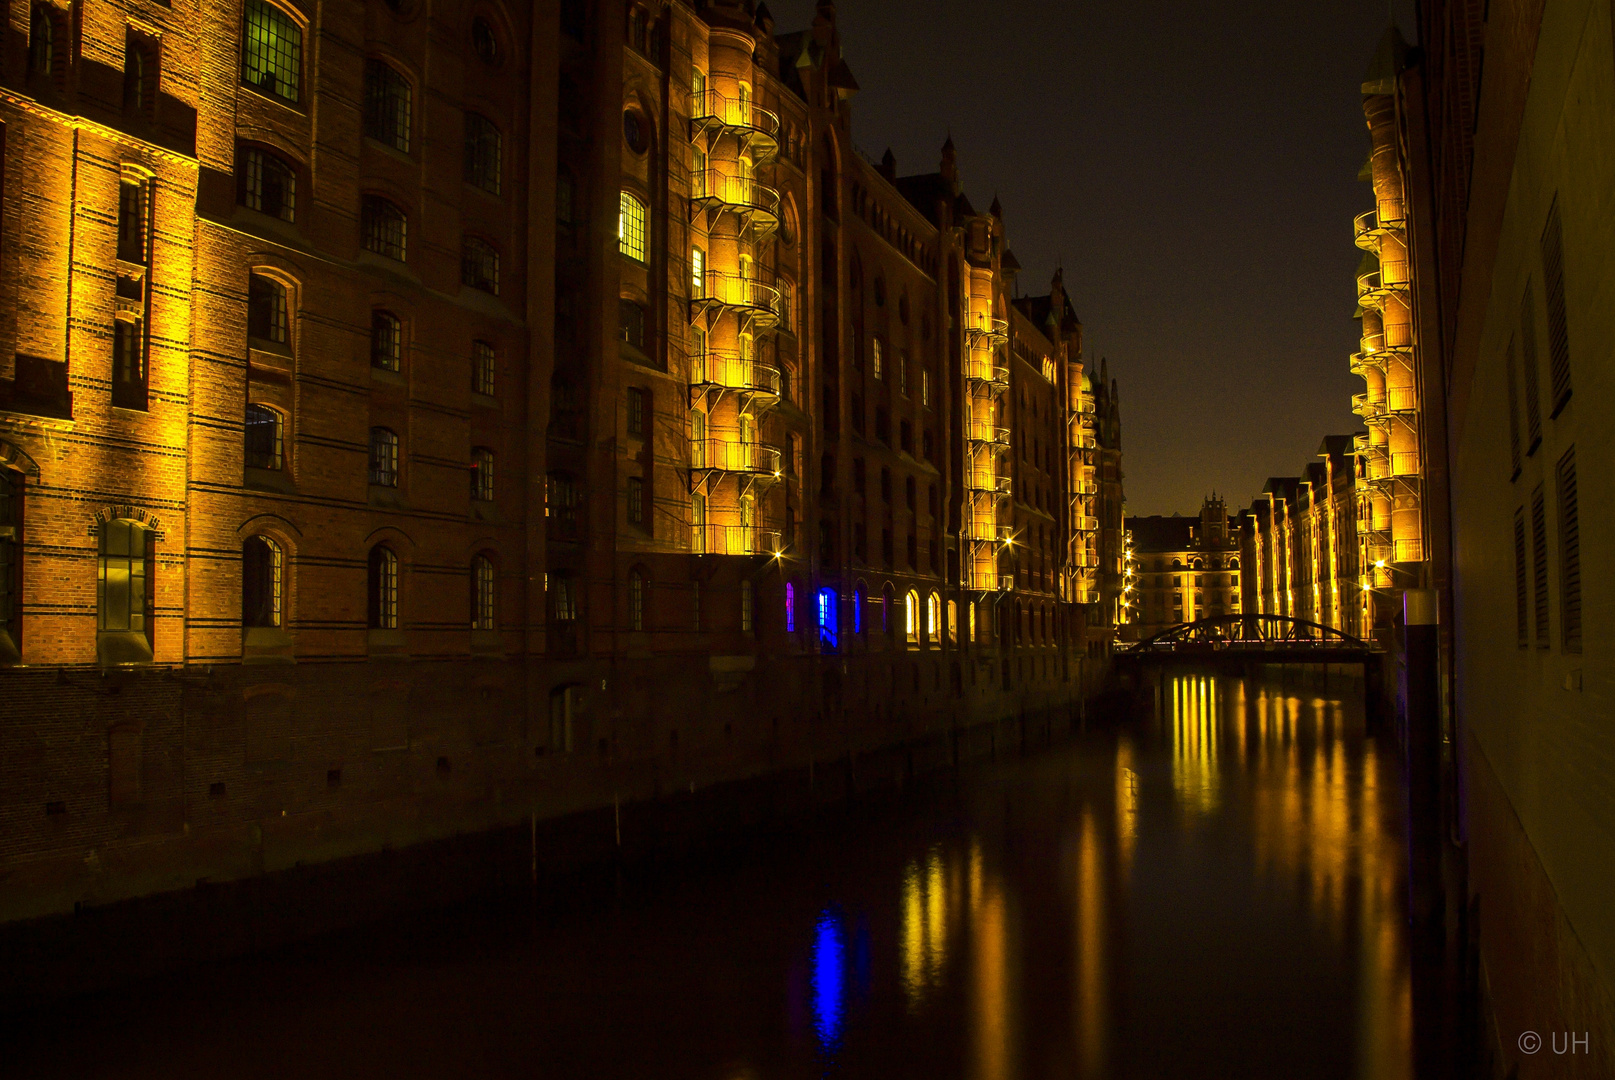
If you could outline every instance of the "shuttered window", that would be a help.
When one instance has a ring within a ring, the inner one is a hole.
[[[1577,497],[1575,453],[1573,446],[1559,461],[1556,477],[1560,557],[1561,629],[1561,649],[1567,653],[1580,653],[1582,649],[1581,603],[1579,553],[1579,519]]]
[[[1515,571],[1517,643],[1519,648],[1527,648],[1529,644],[1529,606],[1527,576],[1526,531],[1523,508],[1516,511],[1513,524],[1514,536],[1514,567]]]
[[[1547,544],[1544,494],[1543,487],[1539,484],[1532,493],[1531,515],[1535,628],[1536,644],[1539,649],[1550,648]]]
[[[1556,197],[1550,208],[1545,229],[1541,241],[1541,250],[1544,270],[1552,396],[1551,416],[1557,416],[1571,396],[1571,385],[1567,318],[1563,258],[1563,229]]]
[[[1525,386],[1526,424],[1528,439],[1526,451],[1527,456],[1533,454],[1541,441],[1541,418],[1535,323],[1534,290],[1532,283],[1528,282],[1521,305],[1520,324],[1520,336],[1523,364],[1523,375]]]

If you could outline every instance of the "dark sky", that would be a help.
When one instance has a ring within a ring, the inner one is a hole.
[[[1022,264],[1021,290],[1041,293],[1058,262],[1085,326],[1090,363],[1104,355],[1120,385],[1128,513],[1197,512],[1202,495],[1216,489],[1235,507],[1247,506],[1270,475],[1293,475],[1313,458],[1323,435],[1359,430],[1348,397],[1363,386],[1346,366],[1356,343],[1352,217],[1371,206],[1367,187],[1354,178],[1369,149],[1358,88],[1390,16],[1384,0],[842,0],[836,5],[845,54],[862,88],[854,103],[853,141],[875,160],[890,146],[901,174],[935,171],[940,145],[952,133],[966,189],[979,210],[1001,196],[1010,246]],[[815,0],[768,0],[779,34],[806,27]],[[1411,37],[1412,0],[1395,0],[1398,22]]]

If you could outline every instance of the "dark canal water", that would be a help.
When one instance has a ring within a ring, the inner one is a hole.
[[[946,1078],[1147,1077],[1401,1078],[1410,1076],[1411,1013],[1403,886],[1402,796],[1391,744],[1366,734],[1360,693],[1181,675],[1164,681],[1160,714],[941,780],[856,826],[849,820],[759,850],[608,884],[579,881],[569,903],[493,903],[384,926],[121,990],[0,1022],[0,1073],[10,1077],[476,1077],[767,1080],[829,1076]]]

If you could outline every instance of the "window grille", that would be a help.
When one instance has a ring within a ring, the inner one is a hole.
[[[462,284],[498,296],[500,266],[498,252],[491,244],[475,236],[465,236],[462,245]]]
[[[496,630],[496,576],[493,561],[485,555],[477,555],[472,562],[472,584],[473,590],[472,629],[484,631]]]
[[[282,604],[284,563],[282,550],[273,540],[262,536],[248,538],[242,547],[242,623],[244,627],[280,627],[283,620]]]
[[[397,555],[384,545],[378,545],[371,549],[368,564],[368,625],[373,629],[397,629],[399,608],[399,572]]]
[[[644,573],[636,569],[630,572],[629,583],[630,626],[633,631],[643,631],[645,627],[645,616],[646,584]]]
[[[278,470],[282,468],[283,443],[283,425],[280,413],[272,408],[251,403],[246,409],[245,428],[245,463],[248,468]]]
[[[369,480],[371,484],[387,487],[397,487],[399,478],[399,438],[391,429],[381,427],[371,428],[370,447]]]
[[[640,262],[645,262],[647,255],[647,210],[645,204],[629,192],[623,191],[620,195],[619,226],[619,246],[621,253]]]
[[[472,454],[470,473],[471,495],[473,500],[485,502],[494,501],[494,452],[486,448],[474,448]]]
[[[1563,251],[1563,227],[1556,196],[1550,208],[1541,242],[1548,327],[1551,390],[1551,415],[1557,416],[1572,393],[1568,336]]]
[[[364,196],[361,209],[361,223],[363,247],[366,251],[399,261],[404,261],[406,256],[406,243],[407,221],[404,212],[389,200],[380,196]]]
[[[496,196],[501,193],[502,167],[502,151],[501,134],[492,121],[478,113],[467,112],[465,118],[464,181]]]
[[[493,396],[495,392],[495,362],[496,356],[493,344],[479,340],[473,342],[472,352],[473,388],[475,392],[488,396]]]
[[[244,168],[241,201],[247,208],[264,213],[290,223],[295,221],[295,207],[296,175],[293,168],[275,155],[258,148],[248,148],[244,154]]]
[[[371,343],[371,358],[372,366],[379,369],[395,372],[401,370],[402,322],[392,313],[384,310],[374,310],[372,316]]]
[[[403,153],[409,153],[412,106],[412,91],[408,79],[398,70],[382,60],[371,58],[366,61],[365,74],[365,135]]]
[[[281,9],[265,0],[244,0],[243,82],[255,89],[291,102],[299,101],[302,30],[298,23]]]

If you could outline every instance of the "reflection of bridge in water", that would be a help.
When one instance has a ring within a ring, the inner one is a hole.
[[[1259,663],[1368,664],[1378,655],[1369,643],[1328,626],[1288,616],[1265,614],[1231,614],[1180,624],[1137,643],[1117,645],[1117,663],[1157,663],[1229,659]]]

